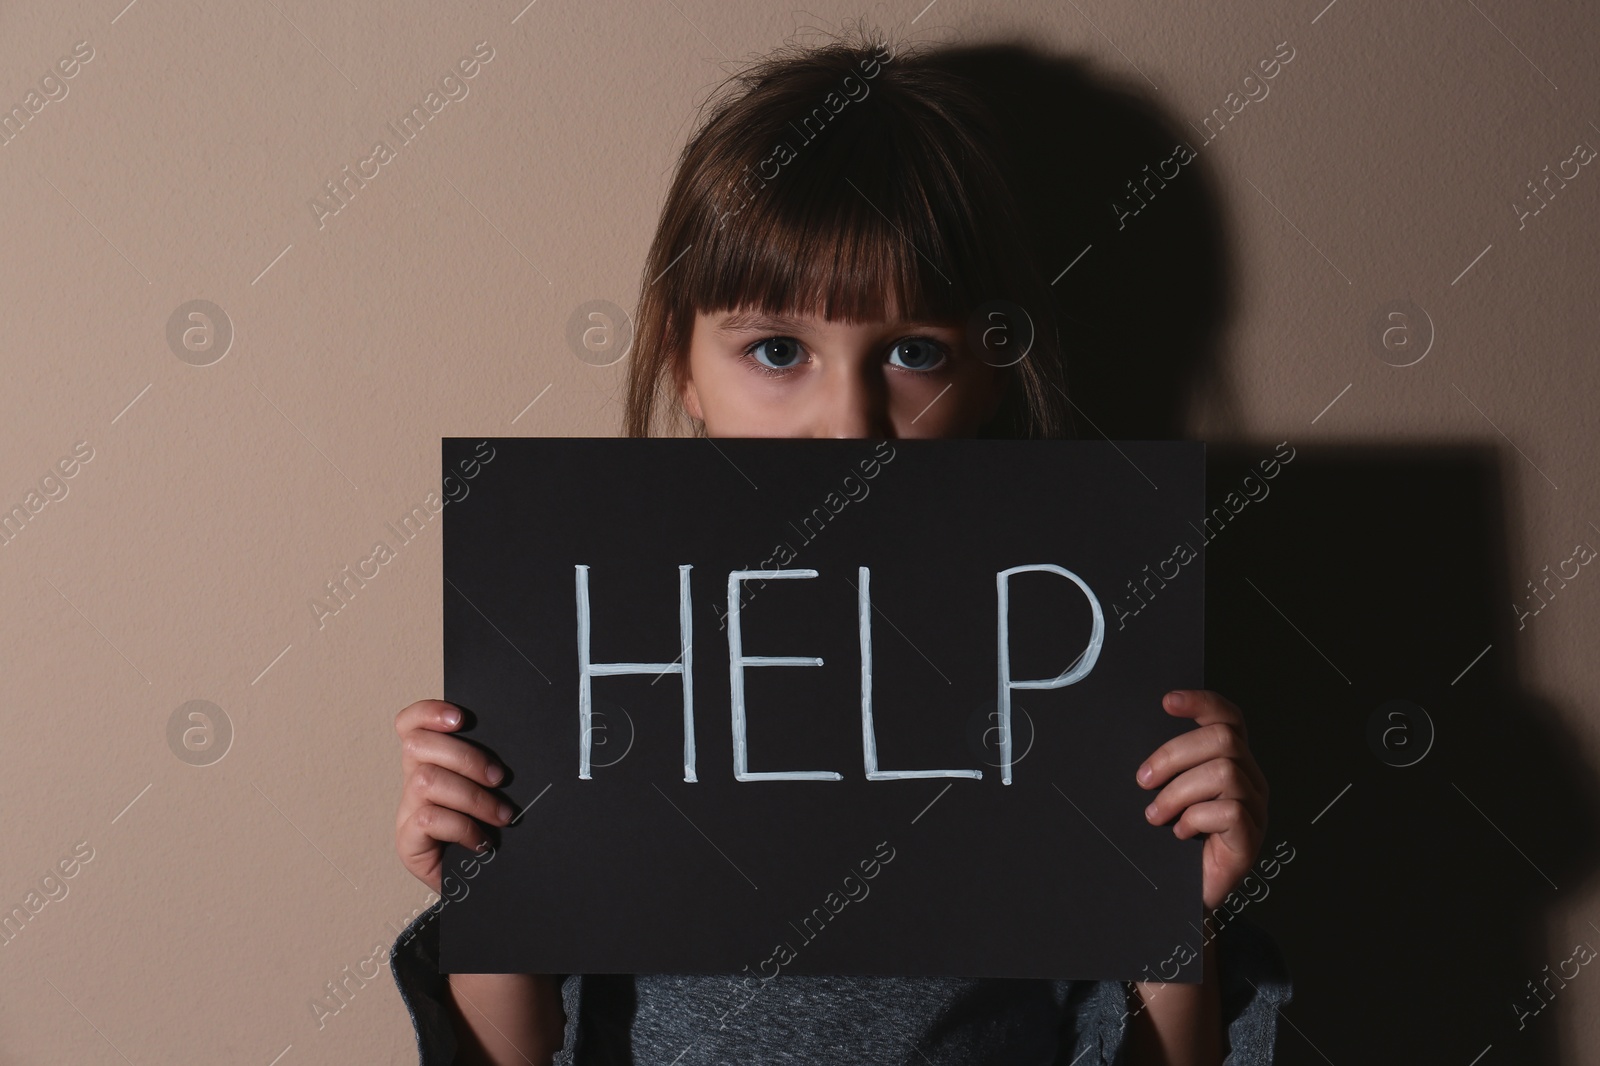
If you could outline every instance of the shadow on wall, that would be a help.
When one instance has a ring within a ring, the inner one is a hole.
[[[1195,388],[1215,389],[1218,408],[1226,418],[1233,406],[1218,360],[1220,339],[1231,313],[1231,265],[1224,220],[1202,140],[1182,132],[1143,98],[1097,79],[1081,61],[1045,56],[1023,45],[986,45],[941,51],[939,64],[972,80],[986,96],[1011,155],[1011,181],[1037,262],[1056,297],[1075,425],[1080,436],[1159,440],[1180,435],[1188,397]]]
[[[1501,476],[1495,450],[1478,446],[1388,447],[1299,446],[1268,482],[1255,465],[1274,454],[1274,444],[1210,447],[1207,499],[1221,514],[1190,543],[1207,558],[1208,684],[1246,709],[1254,750],[1273,787],[1263,855],[1285,841],[1295,854],[1246,912],[1277,935],[1296,982],[1276,1056],[1279,1063],[1473,1061],[1554,1065],[1563,1062],[1558,1018],[1600,993],[1600,970],[1550,933],[1547,916],[1583,890],[1600,856],[1600,788],[1555,709],[1521,691],[1517,660],[1521,642],[1564,625],[1559,597],[1536,616],[1519,619],[1512,606],[1544,571],[1510,574]],[[1178,438],[1199,389],[1216,389],[1226,424],[1230,403],[1219,343],[1232,310],[1231,256],[1224,215],[1200,145],[1141,98],[1098,82],[1081,63],[1004,44],[948,50],[944,61],[988,91],[1015,153],[1015,189],[1060,307],[1080,436]],[[1172,181],[1150,181],[1180,140],[1201,151]],[[1132,216],[1130,181],[1147,204]]]
[[[1209,682],[1252,711],[1252,745],[1275,787],[1267,841],[1288,840],[1298,856],[1275,880],[1256,917],[1278,933],[1296,980],[1297,1000],[1286,1012],[1297,1026],[1281,1034],[1283,1063],[1473,1061],[1492,1044],[1493,1062],[1561,1064],[1558,1010],[1571,1013],[1600,990],[1600,970],[1569,962],[1559,975],[1575,944],[1556,941],[1546,919],[1579,893],[1597,865],[1596,778],[1554,709],[1521,691],[1517,646],[1542,624],[1562,625],[1554,608],[1518,627],[1510,603],[1523,578],[1508,574],[1500,473],[1492,448],[1305,447],[1271,484],[1271,494],[1246,506],[1208,547]],[[1261,449],[1211,449],[1209,497],[1214,508],[1241,483]],[[1600,929],[1584,940],[1600,948]]]

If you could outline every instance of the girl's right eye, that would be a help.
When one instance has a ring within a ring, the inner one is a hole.
[[[744,351],[763,369],[780,371],[792,368],[802,360],[804,353],[798,341],[792,337],[774,336],[759,340],[748,346]]]

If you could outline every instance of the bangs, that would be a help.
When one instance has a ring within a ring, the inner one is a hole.
[[[950,126],[934,115],[883,114],[889,106],[869,96],[834,115],[827,107],[798,108],[776,129],[753,130],[728,123],[725,144],[706,146],[718,165],[704,169],[692,195],[702,208],[689,214],[700,232],[683,234],[686,250],[661,278],[669,305],[704,313],[747,308],[774,314],[818,314],[827,320],[959,321],[986,299],[1019,292],[1009,275],[1018,259],[1004,246],[1015,231],[1004,205],[975,202],[973,190],[993,187],[986,181],[970,181],[977,145],[967,155],[968,182],[959,173],[948,142]]]

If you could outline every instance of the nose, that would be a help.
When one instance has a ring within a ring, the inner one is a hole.
[[[818,406],[814,420],[814,438],[887,438],[893,436],[888,407],[888,390],[881,371],[864,360],[845,366],[836,366],[816,398]]]

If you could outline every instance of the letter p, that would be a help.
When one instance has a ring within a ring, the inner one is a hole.
[[[998,705],[1000,718],[1002,783],[1009,785],[1011,781],[1012,734],[1011,729],[1011,690],[1016,689],[1053,689],[1076,683],[1093,669],[1103,644],[1105,627],[1101,605],[1087,584],[1075,574],[1055,564],[1032,564],[1009,568],[997,573],[998,617]],[[1009,644],[1009,580],[1012,575],[1024,572],[1050,572],[1069,578],[1084,592],[1092,611],[1092,629],[1086,648],[1068,669],[1054,679],[1012,679]]]

